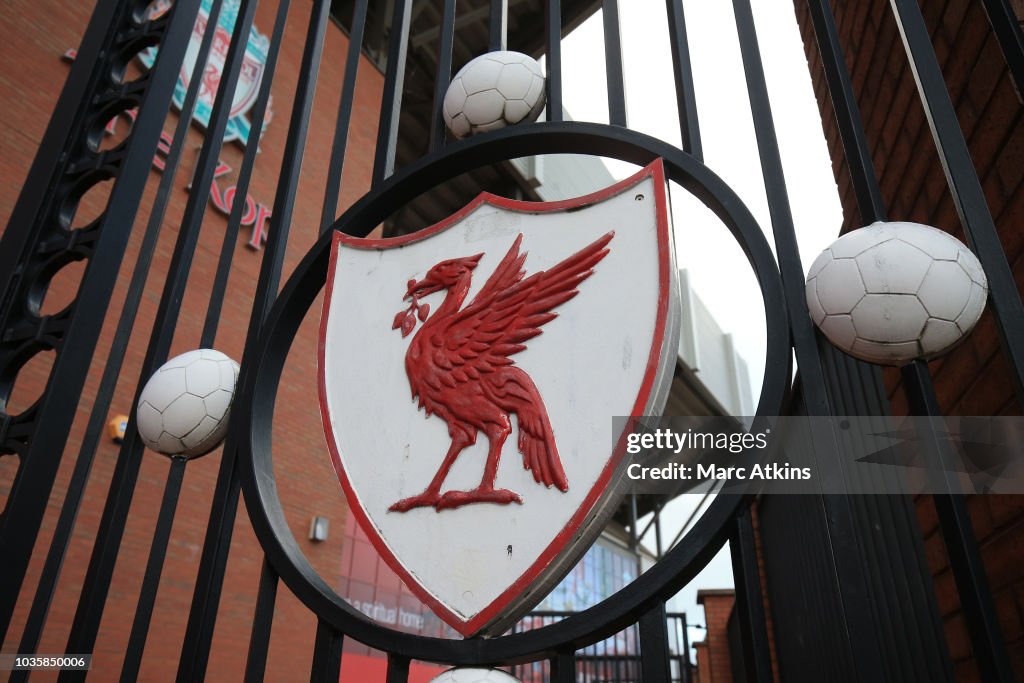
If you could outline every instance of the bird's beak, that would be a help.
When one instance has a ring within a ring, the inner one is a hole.
[[[428,275],[423,279],[419,281],[409,280],[407,291],[403,300],[412,300],[414,296],[419,297],[431,294],[440,290],[441,286],[437,283]]]

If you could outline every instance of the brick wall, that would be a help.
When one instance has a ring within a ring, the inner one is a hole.
[[[728,635],[728,623],[734,607],[736,593],[731,589],[704,589],[697,592],[697,602],[703,606],[705,615],[706,635],[703,643],[697,643],[697,660],[700,683],[729,683],[733,680]]]
[[[10,0],[0,15],[0,86],[8,95],[0,130],[0,226],[5,226],[69,68],[60,58],[66,49],[78,46],[92,4],[43,0]],[[294,343],[278,397],[274,436],[276,480],[291,528],[307,557],[329,583],[337,586],[346,507],[324,445],[315,391],[317,302]],[[219,450],[188,465],[140,676],[143,681],[174,680],[220,458]],[[149,451],[143,453],[141,470],[97,645],[91,681],[117,680],[168,467],[167,460]],[[316,237],[347,47],[346,35],[333,23],[328,31],[285,267],[287,275]],[[239,680],[244,665],[262,556],[242,505],[236,523],[209,671],[209,680]],[[159,177],[155,170],[151,175],[72,433],[5,650],[14,652],[99,382]],[[104,438],[96,458],[40,651],[63,652],[118,452],[116,445]],[[192,127],[165,221],[111,411],[127,415],[187,195],[184,179],[192,172],[203,135],[200,127]],[[311,4],[292,4],[273,91],[273,118],[262,141],[250,195],[263,204],[272,205]],[[368,189],[383,78],[365,59],[360,70],[340,206],[347,206]],[[197,346],[226,224],[225,216],[208,207],[172,351],[173,355]],[[283,585],[279,588],[266,680],[295,680],[296,671],[309,671],[316,620]],[[235,257],[215,347],[239,360],[262,253],[248,247],[250,229],[244,228],[232,250]],[[19,375],[14,402],[24,407],[39,391],[48,371],[44,364],[35,364]],[[77,281],[71,268],[51,286],[46,306],[69,300]],[[218,181],[221,191],[234,184],[243,151],[236,143],[225,144],[219,156],[236,170]],[[331,532],[327,542],[315,545],[305,539],[312,515],[328,516]],[[5,500],[17,464],[12,457],[0,458],[0,506]],[[278,6],[260,2],[255,27],[269,35]],[[79,214],[96,213],[104,197],[87,197]],[[172,133],[178,117],[171,113],[164,128]]]
[[[832,3],[884,196],[893,220],[909,220],[934,225],[964,239],[889,5],[885,0]],[[1024,282],[1024,161],[1024,111],[980,2],[969,0],[920,0],[961,125],[1018,284]],[[1024,571],[1018,559],[1024,555],[1024,497],[1010,496],[970,497],[969,505],[1000,619],[1018,678],[1024,678]],[[967,415],[1002,415],[1021,414],[990,313],[986,313],[969,339],[946,357],[930,364],[944,413]],[[931,499],[918,499],[918,515],[958,681],[979,680]],[[844,232],[861,226],[828,95],[805,0],[794,0],[845,215]],[[897,372],[887,371],[886,378],[896,413],[908,410]],[[1024,17],[1024,2],[1014,0],[1014,6]]]
[[[706,641],[694,643],[694,647],[696,654],[696,666],[691,670],[693,683],[708,683],[711,679],[711,672],[710,653]]]

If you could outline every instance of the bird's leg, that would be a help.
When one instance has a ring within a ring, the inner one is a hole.
[[[389,511],[404,512],[417,507],[428,507],[437,505],[441,499],[440,492],[441,487],[450,470],[456,458],[467,446],[475,441],[460,430],[455,430],[452,435],[452,443],[439,469],[425,490],[421,494],[400,500],[389,507]]]
[[[511,427],[506,418],[501,425],[490,425],[484,429],[489,441],[489,450],[483,476],[480,485],[475,489],[468,491],[447,491],[436,505],[437,510],[456,508],[466,504],[487,502],[501,504],[517,503],[522,504],[522,499],[520,495],[510,490],[494,488],[498,465],[504,442],[511,433]]]
[[[489,440],[489,450],[483,476],[478,491],[493,491],[499,462],[504,443],[511,432],[511,426],[507,424],[485,430]]]

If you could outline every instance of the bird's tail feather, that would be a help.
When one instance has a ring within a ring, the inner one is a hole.
[[[547,486],[554,486],[563,491],[568,490],[568,482],[560,460],[546,409],[532,381],[526,376],[529,386],[530,400],[524,401],[517,411],[519,431],[518,446],[523,458],[524,467],[532,472],[534,480]]]
[[[523,457],[524,468],[532,472],[534,480],[547,486],[554,486],[563,491],[568,491],[568,481],[562,466],[545,406],[537,388],[527,373],[515,366],[508,366],[498,373],[492,374],[486,384],[496,402],[505,410],[517,416],[519,430],[518,447]]]

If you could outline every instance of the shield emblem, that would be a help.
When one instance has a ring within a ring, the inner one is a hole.
[[[545,595],[598,535],[621,498],[616,487],[623,469],[625,434],[614,433],[613,417],[661,412],[678,350],[677,288],[665,176],[659,160],[627,180],[590,196],[554,203],[520,202],[483,194],[449,219],[412,235],[373,241],[335,234],[320,330],[319,367],[321,411],[333,462],[352,511],[383,558],[427,605],[464,636],[499,634]]]

